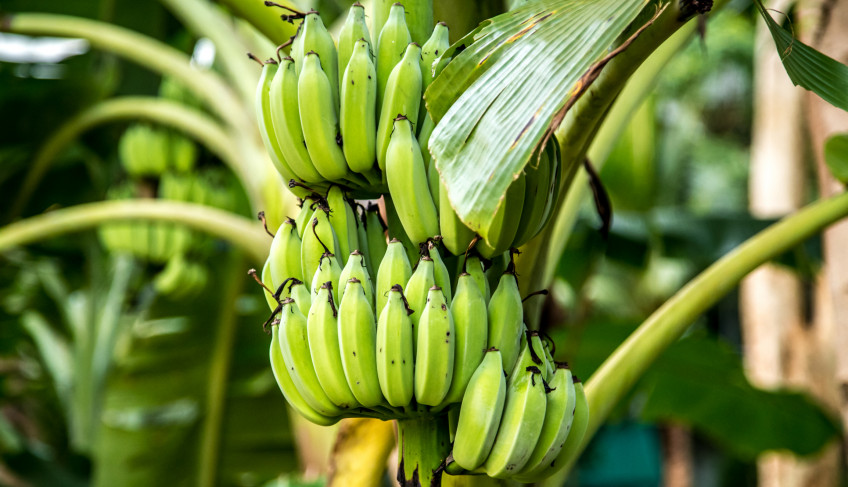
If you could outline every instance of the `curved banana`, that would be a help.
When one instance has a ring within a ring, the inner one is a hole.
[[[376,145],[378,165],[382,171],[386,171],[387,161],[387,153],[391,138],[396,130],[396,119],[401,116],[409,120],[411,125],[417,123],[422,93],[422,81],[419,63],[421,49],[416,43],[410,43],[404,52],[403,56],[391,72],[386,85],[381,105],[377,128],[377,138]],[[411,136],[417,147],[416,127],[411,126]],[[420,150],[418,155],[421,159]]]
[[[311,307],[312,299],[312,295],[307,285],[301,281],[293,278],[290,282],[288,289],[287,296],[293,298],[299,311],[305,316],[307,316]]]
[[[400,284],[394,284],[388,293],[388,299],[379,316],[377,327],[377,372],[382,393],[390,405],[394,407],[406,407],[412,400],[414,388],[413,349],[412,324]]]
[[[345,409],[356,408],[358,404],[346,380],[341,359],[338,330],[338,315],[332,291],[333,283],[328,281],[322,284],[309,311],[307,319],[307,332],[309,348],[317,378],[323,390],[334,404]]]
[[[287,278],[303,279],[303,270],[301,264],[301,240],[296,229],[294,220],[288,218],[277,230],[273,239],[269,253],[268,260],[270,264],[271,281],[272,283],[271,289],[276,290]]]
[[[378,110],[382,103],[388,81],[391,73],[396,64],[400,61],[407,46],[412,40],[406,23],[404,7],[399,2],[391,6],[387,20],[379,31],[376,54],[376,63],[378,86]]]
[[[482,240],[477,247],[482,256],[489,258],[507,251],[514,239],[517,228],[517,223],[520,219],[523,208],[526,183],[526,176],[522,173],[509,187],[500,208],[496,212],[494,218]]]
[[[501,351],[505,370],[509,372],[513,370],[519,354],[523,326],[523,308],[517,284],[517,278],[514,273],[507,271],[501,277],[497,288],[492,295],[488,305],[488,345],[497,348]]]
[[[325,253],[335,254],[339,247],[339,243],[329,219],[327,208],[319,204],[305,227],[301,244],[301,264],[303,272],[303,281],[312,284],[313,277],[319,266],[322,257]]]
[[[310,296],[316,296],[324,282],[329,282],[338,283],[342,270],[334,254],[328,253],[324,253],[319,262],[319,266],[313,277],[310,288]],[[333,288],[332,291],[334,301],[340,302],[340,292],[337,288]]]
[[[370,46],[365,39],[359,39],[355,44],[349,62],[343,72],[343,78],[341,86],[340,126],[343,141],[343,151],[349,168],[358,173],[367,174],[375,168],[376,154],[376,118],[377,86],[376,69],[371,57]]]
[[[550,389],[547,396],[544,424],[536,445],[525,466],[517,475],[532,475],[538,470],[544,470],[559,454],[564,445],[570,430],[576,406],[576,394],[571,371],[563,364],[559,364],[548,385]]]
[[[539,368],[529,367],[509,381],[503,413],[496,438],[485,464],[486,474],[493,478],[506,478],[515,474],[527,463],[543,427],[546,408],[546,390]]]
[[[339,309],[338,324],[339,344],[346,380],[358,402],[365,407],[374,407],[384,402],[377,371],[376,356],[376,322],[372,308],[358,279],[352,278],[346,285],[346,290]]]
[[[435,161],[430,154],[428,146],[430,137],[435,127],[435,125],[429,114],[423,108],[419,112],[419,116],[422,120],[419,124],[419,131],[417,139],[422,153],[422,156],[427,173],[428,185],[431,195],[438,210],[441,210],[440,202],[441,194],[439,190],[441,183],[440,176],[435,166]]]
[[[359,248],[359,242],[357,230],[356,217],[353,208],[340,187],[336,185],[332,185],[327,194],[326,200],[330,210],[329,219],[339,242],[339,249],[338,247],[340,265],[345,265],[351,252]]]
[[[442,242],[448,250],[455,255],[461,255],[467,249],[476,234],[461,221],[450,203],[445,185],[439,180],[439,205],[440,233],[442,237]]]
[[[262,270],[260,279],[267,289],[263,289],[263,294],[270,309],[272,311],[276,310],[278,306],[278,302],[272,293],[267,290],[269,289],[274,290],[273,283],[271,279],[270,268],[270,259],[265,262]]]
[[[379,313],[384,309],[388,300],[388,296],[394,285],[399,285],[405,289],[412,274],[412,268],[403,245],[397,239],[393,239],[388,245],[385,255],[379,265],[377,273],[375,291],[376,309]]]
[[[295,63],[292,58],[288,57],[282,59],[271,82],[268,94],[268,110],[271,123],[266,123],[267,126],[274,129],[268,131],[267,135],[272,142],[275,140],[280,161],[285,162],[292,173],[299,179],[308,183],[324,181],[324,177],[318,172],[314,165],[307,149],[301,124],[298,95],[298,76],[295,69]],[[299,190],[302,194],[306,190],[296,186],[291,190]],[[280,171],[285,180],[293,179]]]
[[[451,308],[451,312],[455,327],[455,351],[453,376],[449,390],[444,400],[443,404],[459,402],[463,399],[463,394],[468,383],[483,359],[487,348],[488,329],[487,316],[487,306],[479,290],[470,274],[464,273],[459,276],[456,291]]]
[[[414,388],[416,401],[420,404],[435,406],[441,404],[449,389],[453,375],[455,351],[455,328],[452,315],[448,307],[442,290],[438,286],[434,286],[429,289],[426,305],[421,313],[417,328],[417,338],[415,346],[415,369]]]
[[[283,357],[280,345],[278,326],[272,326],[272,334],[270,346],[269,355],[272,371],[276,381],[288,404],[303,417],[315,424],[323,426],[329,426],[334,424],[339,421],[339,417],[328,416],[320,413],[311,407],[305,400],[298,390],[290,376],[288,367]]]
[[[344,85],[343,82],[344,73],[355,50],[355,45],[359,40],[363,40],[367,45],[370,59],[371,55],[371,37],[365,19],[365,9],[361,3],[355,2],[350,8],[347,16],[338,36],[338,56],[339,78],[340,86]]]
[[[420,258],[417,266],[404,287],[404,293],[407,299],[407,302],[413,312],[410,316],[413,326],[413,346],[416,351],[415,355],[417,358],[417,348],[418,324],[423,311],[426,307],[429,291],[432,287],[436,285],[435,280],[434,265],[433,261],[430,257],[425,255]]]
[[[441,288],[446,299],[448,307],[451,307],[452,297],[451,277],[447,267],[438,250],[436,242],[432,239],[427,241],[427,255],[433,260],[434,266],[434,276],[436,285]]]
[[[548,199],[551,180],[550,161],[547,151],[542,151],[538,158],[534,155],[524,169],[525,173],[525,189],[522,213],[518,221],[515,235],[510,247],[519,247],[534,237],[540,228],[540,224],[545,215],[545,210]]]
[[[390,193],[382,195],[385,204],[386,212],[387,233],[389,239],[398,239],[406,250],[408,257],[412,262],[418,259],[419,251],[418,246],[413,244],[404,229],[400,219],[393,199]]]
[[[318,12],[313,10],[307,13],[301,25],[299,34],[302,38],[302,44],[297,45],[302,51],[302,65],[298,66],[297,72],[301,77],[305,69],[310,52],[315,52],[320,59],[321,71],[326,74],[330,85],[329,94],[332,108],[337,109],[339,105],[339,74],[338,55],[334,40],[326,28]]]
[[[275,168],[286,181],[297,177],[283,153],[273,123],[270,96],[270,87],[280,67],[276,64],[264,64],[254,100],[259,129],[265,148],[270,157]],[[292,191],[299,196],[303,195],[304,190],[298,188]]]
[[[368,302],[370,306],[374,306],[374,286],[367,265],[366,256],[358,250],[354,250],[350,255],[347,263],[341,272],[337,281],[339,289],[338,294],[340,303],[343,298],[347,283],[353,278],[357,278],[360,282],[365,293]]]
[[[366,211],[365,228],[367,239],[368,251],[368,255],[372,272],[376,269],[378,269],[387,249],[386,229],[387,227],[380,215],[378,205],[370,203]]]
[[[330,78],[337,83],[336,73],[324,73],[318,54],[314,51],[310,51],[305,55],[298,81],[297,94],[301,125],[307,150],[316,169],[327,180],[336,181],[341,180],[348,174],[348,169],[341,146],[342,142],[340,134],[336,99],[339,95],[332,96],[333,87]]]
[[[426,90],[437,74],[435,63],[450,46],[448,25],[444,22],[438,22],[435,26],[429,38],[422,46],[422,52],[420,62],[420,67],[422,74],[422,93]],[[429,117],[422,97],[418,123],[419,127],[423,127],[425,117]],[[422,144],[422,148],[426,151],[426,144]]]
[[[304,231],[307,227],[316,208],[316,206],[313,202],[313,198],[308,197],[301,199],[299,205],[300,209],[295,219],[295,226],[297,230],[298,237],[302,239],[304,234]]]
[[[486,351],[484,358],[471,377],[465,390],[460,408],[452,454],[454,461],[463,468],[470,471],[482,466],[489,454],[496,437],[503,413],[507,387],[504,375],[500,352],[493,347]]]
[[[279,328],[279,341],[283,359],[293,382],[305,401],[320,414],[328,416],[336,416],[343,412],[327,396],[319,382],[313,365],[308,343],[307,328],[307,319],[297,308],[294,299],[286,298],[282,303],[282,307]]]
[[[487,278],[483,264],[477,255],[468,255],[464,262],[464,272],[470,273],[483,296],[485,301],[489,305],[491,294],[488,278]]]
[[[410,122],[404,117],[399,117],[395,122],[395,129],[391,134],[391,141],[386,152],[386,175],[389,189],[392,195],[397,215],[405,232],[414,244],[419,244],[439,234],[439,218],[427,184],[426,173],[418,143],[414,136]]]

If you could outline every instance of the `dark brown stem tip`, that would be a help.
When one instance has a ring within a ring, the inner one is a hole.
[[[499,349],[495,347],[491,347],[485,350],[488,354],[488,352],[492,352],[499,351]]]
[[[391,243],[400,243],[400,242],[397,238],[393,238],[388,242]]]
[[[392,120],[395,122],[403,120],[408,120],[408,119],[405,115],[401,114],[399,114]]]
[[[307,58],[310,55],[314,55],[320,58],[320,57],[316,51],[312,50],[306,53]]]
[[[421,257],[422,262],[423,261],[428,261],[432,262],[433,260],[432,258],[426,255],[425,255]]]
[[[568,369],[570,368],[568,362],[560,362],[556,361],[554,362],[557,369]]]
[[[460,273],[458,277],[471,276],[471,274],[467,272],[464,272]]]
[[[324,282],[321,286],[320,289],[325,289],[332,290],[333,286],[332,285],[332,281],[326,281],[328,282]]]
[[[447,27],[448,26],[446,22],[442,21],[440,21],[436,24],[444,27]]]
[[[256,269],[252,268],[248,270],[247,274],[250,276],[255,276],[257,273]]]
[[[357,249],[354,249],[351,253],[350,255],[353,256],[361,256],[363,255],[361,251]]]
[[[394,291],[402,293],[403,291],[403,289],[401,285],[399,284],[395,284],[391,286],[390,291]]]
[[[532,372],[534,374],[541,374],[541,370],[536,366],[529,366],[524,369],[528,372]]]
[[[347,283],[361,283],[361,282],[358,278],[354,277],[353,277],[347,281],[349,282]]]
[[[288,297],[281,301],[282,306],[283,305],[295,303],[295,301],[293,298],[289,297]]]
[[[428,290],[433,291],[441,291],[442,288],[440,286],[436,285],[434,285]]]
[[[289,217],[288,216],[284,222],[284,224],[289,224],[295,226],[297,221]]]
[[[577,384],[578,383],[582,383],[582,380],[578,377],[576,375],[572,375],[572,377],[573,383]]]
[[[364,8],[364,6],[358,1],[353,4],[352,3],[352,7],[359,7]]]

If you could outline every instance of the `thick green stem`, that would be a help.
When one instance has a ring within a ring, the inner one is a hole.
[[[712,265],[690,282],[657,310],[602,364],[586,383],[586,393],[591,413],[589,424],[583,443],[584,447],[618,402],[631,388],[660,354],[680,337],[694,320],[737,286],[742,278],[761,265],[796,246],[825,228],[848,215],[848,193],[843,193],[835,197],[813,203],[767,228],[744,243]]]
[[[222,431],[229,372],[232,360],[236,326],[238,322],[238,314],[235,308],[238,296],[242,292],[245,280],[241,278],[244,273],[244,261],[239,252],[229,258],[228,271],[224,280],[226,288],[218,315],[220,316],[211,353],[206,413],[204,416],[202,438],[200,449],[198,486],[203,487],[212,487],[217,485]]]
[[[239,131],[254,124],[254,120],[248,114],[236,95],[220,76],[211,71],[198,69],[191,65],[189,57],[185,54],[147,36],[103,22],[70,16],[34,13],[16,13],[6,15],[0,19],[0,30],[29,35],[44,35],[83,38],[90,42],[93,47],[111,52],[135,62],[153,71],[174,77],[195,93],[234,130]]]
[[[220,11],[206,0],[160,0],[190,31],[201,37],[205,37],[211,40],[215,46],[218,58],[222,68],[244,101],[251,105],[259,76],[258,66],[246,56],[247,47],[229,21],[222,16]]]
[[[244,19],[276,45],[284,44],[295,33],[296,24],[285,22],[279,17],[284,11],[275,7],[268,7],[264,5],[264,0],[218,0],[223,4],[230,8],[235,15]],[[275,3],[294,8],[298,8],[294,3],[286,0],[280,0]]]
[[[22,211],[40,182],[57,156],[74,140],[84,132],[104,123],[126,120],[146,120],[164,125],[183,132],[208,148],[235,172],[247,188],[251,175],[243,157],[236,149],[236,145],[228,133],[220,124],[204,113],[175,102],[153,97],[123,97],[102,101],[92,106],[65,123],[42,144],[32,163],[16,200],[8,215],[9,220],[15,219]],[[259,195],[248,193],[252,202],[259,201]]]
[[[440,467],[450,452],[451,446],[450,441],[447,414],[434,417],[425,417],[413,419],[398,420],[398,444],[400,460],[398,472],[398,481],[402,487],[436,486],[441,485],[442,472]]]
[[[0,251],[19,245],[25,245],[52,237],[93,228],[107,222],[130,220],[144,220],[180,223],[230,242],[235,246],[245,251],[253,263],[259,264],[267,258],[271,240],[258,223],[232,213],[202,205],[164,200],[143,200],[127,200],[105,201],[79,205],[69,208],[56,210],[13,223],[0,229]]]

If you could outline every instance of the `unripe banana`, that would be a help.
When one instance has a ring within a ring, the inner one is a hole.
[[[426,306],[429,292],[432,287],[436,285],[435,281],[434,266],[432,259],[427,256],[422,256],[419,260],[417,267],[410,277],[404,288],[404,292],[408,303],[414,314],[410,316],[413,326],[414,334],[413,332],[414,347],[417,347],[418,325],[422,313]],[[417,348],[416,349],[416,358],[417,356]]]
[[[292,279],[288,287],[287,295],[294,300],[298,310],[305,316],[307,316],[311,308],[312,298],[312,294],[309,289],[309,286],[297,279]]]
[[[456,292],[451,307],[451,312],[455,327],[455,352],[453,377],[450,388],[444,400],[444,405],[461,401],[467,384],[484,357],[487,347],[488,324],[487,319],[487,307],[482,295],[469,274],[464,273],[459,276]]]
[[[300,209],[295,219],[295,226],[297,230],[299,238],[303,239],[304,231],[308,226],[312,216],[317,206],[314,204],[314,200],[311,198],[308,198],[300,200]]]
[[[386,155],[386,173],[388,185],[401,223],[405,232],[414,244],[419,244],[439,233],[439,218],[427,184],[426,173],[417,140],[413,136],[411,124],[405,117],[399,117],[395,123],[395,129],[391,134],[391,138]]]
[[[181,134],[171,132],[169,135],[169,150],[171,165],[176,172],[189,172],[194,168],[197,157],[197,148],[194,142]]]
[[[439,182],[439,205],[440,233],[442,237],[442,241],[446,248],[454,255],[460,255],[464,253],[476,234],[461,221],[452,206],[448,197],[447,190],[443,183]]]
[[[396,64],[399,63],[407,46],[412,40],[406,23],[404,7],[399,2],[391,6],[390,12],[386,21],[379,30],[374,30],[379,33],[376,55],[377,61],[378,97],[378,103],[381,107],[387,84],[391,73]]]
[[[181,295],[186,283],[186,274],[188,271],[188,264],[182,255],[177,255],[169,260],[163,270],[154,277],[153,283],[154,287],[158,293],[176,298]]]
[[[438,58],[450,47],[449,30],[446,23],[438,21],[429,38],[422,46],[422,51],[420,65],[422,76],[422,93],[424,93],[437,74],[435,63]],[[418,122],[419,127],[423,126],[425,117],[428,116],[424,101],[422,98]],[[422,144],[422,149],[427,150],[425,144]]]
[[[433,286],[429,291],[426,305],[421,313],[417,328],[417,338],[415,346],[415,372],[414,387],[416,401],[420,404],[435,406],[440,405],[449,390],[453,375],[455,351],[455,328],[452,315],[448,308],[443,292],[438,286]]]
[[[533,353],[540,359],[542,363],[539,367],[543,374],[544,380],[550,382],[553,378],[556,368],[556,364],[549,358],[550,356],[547,352],[547,347],[537,331],[530,331],[530,342]]]
[[[335,254],[339,247],[338,240],[332,227],[329,221],[328,213],[328,209],[319,204],[313,213],[311,218],[305,227],[302,239],[301,248],[301,264],[303,271],[303,281],[311,284],[315,272],[318,268],[322,256],[326,253]]]
[[[316,296],[322,285],[326,282],[339,283],[339,279],[341,275],[342,270],[337,260],[333,254],[324,253],[319,262],[319,266],[313,277],[310,288],[311,292],[310,296]],[[335,287],[332,290],[334,302],[341,302],[340,295],[341,291]]]
[[[339,287],[339,303],[343,298],[347,283],[353,278],[357,278],[360,282],[365,293],[369,305],[374,306],[374,286],[367,265],[365,255],[358,250],[354,250],[351,254],[346,265],[342,270],[337,282]]]
[[[452,455],[455,462],[466,470],[474,470],[482,465],[488,456],[496,437],[503,413],[507,387],[504,375],[500,352],[494,348],[487,350],[481,363],[474,372],[468,384],[462,399],[453,447]]]
[[[377,129],[377,142],[376,146],[378,163],[381,170],[385,171],[387,163],[386,159],[388,147],[394,131],[396,133],[395,121],[397,117],[402,116],[409,120],[411,124],[417,124],[422,94],[422,80],[419,62],[421,49],[416,43],[410,43],[407,47],[400,62],[395,65],[389,76],[382,101]],[[417,147],[416,127],[411,127],[411,135]],[[421,154],[419,148],[419,159]]]
[[[270,258],[264,265],[261,274],[261,281],[264,285],[263,294],[271,311],[277,310],[278,303],[273,293],[267,290],[276,290],[271,279],[270,266]]]
[[[428,146],[430,137],[435,127],[433,120],[422,106],[422,108],[419,113],[419,118],[423,119],[419,124],[418,143],[422,152],[422,156],[427,173],[428,185],[436,207],[440,210],[440,196],[439,187],[441,183],[439,174],[435,166],[435,161],[430,154]]]
[[[380,314],[377,326],[377,371],[382,393],[390,405],[394,407],[403,407],[409,405],[412,399],[414,389],[413,348],[412,323],[409,317],[410,311],[406,305],[401,285],[395,283],[388,293],[388,299]]]
[[[517,223],[520,219],[523,210],[526,179],[523,173],[511,183],[502,202],[485,234],[481,234],[485,240],[478,244],[477,248],[484,257],[490,258],[508,250],[514,239],[517,228]]]
[[[307,328],[307,318],[298,310],[292,297],[282,301],[281,317],[279,327],[279,340],[283,358],[291,378],[304,400],[319,413],[328,416],[336,416],[342,412],[329,398],[321,387],[314,369],[308,343]]]
[[[376,119],[377,85],[376,69],[371,58],[370,46],[366,40],[361,39],[356,42],[349,62],[343,72],[343,78],[341,86],[340,126],[343,139],[343,150],[349,169],[362,174],[366,174],[373,170],[376,159]]]
[[[366,297],[361,284],[358,279],[354,278],[347,283],[344,298],[340,303],[338,322],[340,351],[346,379],[357,401],[365,407],[371,407],[376,406],[384,402],[377,373],[376,356],[376,322],[372,308]]]
[[[294,220],[288,218],[277,230],[273,239],[270,250],[268,260],[270,264],[271,280],[273,284],[270,288],[275,290],[279,286],[288,278],[303,279],[303,270],[301,264],[301,240],[298,235]]]
[[[352,207],[341,188],[336,185],[332,185],[329,190],[326,199],[330,210],[329,219],[339,242],[339,257],[340,265],[344,266],[351,252],[359,248],[358,234],[356,227],[356,217]]]
[[[384,194],[383,198],[386,210],[386,218],[388,239],[398,239],[406,250],[409,260],[414,261],[418,259],[419,249],[417,245],[413,245],[409,237],[404,230],[396,209],[394,201],[390,194]]]
[[[349,171],[341,147],[342,141],[340,136],[336,98],[331,96],[333,88],[329,74],[322,70],[318,55],[313,51],[309,51],[305,56],[298,80],[298,103],[303,134],[310,157],[317,171],[328,180],[335,181],[343,179]],[[332,79],[337,82],[335,71]]]
[[[474,255],[471,255],[466,257],[464,264],[464,271],[471,275],[478,287],[487,305],[488,305],[490,301],[491,293],[488,279],[485,273],[483,264],[478,256]]]
[[[328,94],[330,97],[331,105],[335,110],[339,105],[339,72],[338,55],[334,40],[326,28],[318,12],[313,10],[307,13],[301,25],[302,45],[299,46],[303,53],[302,55],[303,65],[299,66],[297,72],[301,77],[305,69],[310,52],[315,52],[319,58],[321,71],[326,74],[330,86]]]
[[[290,56],[282,59],[270,83],[268,94],[268,105],[264,117],[270,117],[270,124],[266,118],[265,125],[270,129],[266,135],[272,143],[276,144],[277,156],[280,162],[285,164],[290,172],[294,174],[300,180],[310,183],[323,181],[324,177],[316,169],[308,152],[301,125],[298,95],[297,96],[298,79],[294,61]],[[294,187],[302,197],[305,190],[299,187]],[[286,180],[291,179],[287,174],[277,168]]]
[[[309,311],[307,322],[307,330],[310,354],[313,358],[313,365],[318,379],[322,388],[333,403],[342,408],[353,408],[359,406],[346,380],[342,363],[339,345],[338,324],[338,316],[331,290],[334,286],[329,281],[322,284]]]
[[[546,390],[539,369],[535,367],[529,367],[508,382],[504,411],[496,438],[485,464],[486,475],[496,478],[506,478],[518,472],[527,462],[534,448],[544,423],[546,404]]]
[[[297,389],[289,373],[288,368],[283,357],[279,337],[278,326],[272,326],[272,334],[269,354],[272,371],[276,381],[288,404],[302,416],[311,422],[318,425],[327,426],[335,424],[340,418],[321,414],[309,405]]]
[[[533,475],[537,469],[542,470],[555,460],[564,445],[569,432],[575,411],[576,401],[576,394],[571,372],[563,363],[562,367],[558,366],[548,385],[550,389],[547,396],[544,424],[538,440],[525,466],[517,475]]]
[[[554,459],[546,463],[542,463],[531,472],[519,474],[514,478],[521,482],[535,482],[550,476],[565,466],[573,463],[581,450],[581,445],[588,426],[588,422],[590,413],[582,383],[577,378],[573,376],[574,392],[576,402],[569,432],[559,453]]]
[[[394,239],[388,244],[385,255],[379,265],[377,273],[375,291],[376,309],[382,312],[388,300],[388,295],[393,286],[398,284],[405,289],[412,273],[412,268],[403,245],[398,240]]]
[[[359,243],[359,250],[366,256],[367,264],[370,273],[376,278],[375,273],[379,266],[379,262],[374,263],[374,259],[371,258],[370,248],[367,231],[367,217],[365,207],[358,203],[355,203],[354,214],[355,212],[357,227],[357,232]]]
[[[375,269],[378,269],[387,249],[386,228],[386,224],[380,216],[378,205],[370,203],[366,211],[365,229],[367,237],[368,255],[370,264],[369,267],[373,273]]]
[[[505,371],[512,371],[518,356],[523,327],[523,311],[521,299],[517,285],[517,278],[513,273],[507,272],[502,275],[497,288],[492,295],[488,305],[488,345],[501,350]]]
[[[339,81],[341,87],[343,84],[343,76],[355,49],[355,45],[359,40],[363,40],[367,44],[369,56],[371,59],[371,37],[365,19],[365,9],[361,3],[357,2],[350,7],[347,16],[338,36],[338,64],[340,76]],[[375,89],[376,87],[376,76],[375,78]]]
[[[520,247],[538,233],[542,221],[545,216],[545,210],[549,195],[551,176],[550,158],[547,151],[543,151],[538,157],[534,155],[525,167],[525,192],[522,213],[517,225],[516,233],[511,247]]]
[[[434,266],[434,276],[436,285],[441,288],[446,299],[447,304],[450,308],[452,300],[452,294],[451,277],[447,267],[438,250],[437,244],[432,239],[427,242],[427,255],[433,260]]]

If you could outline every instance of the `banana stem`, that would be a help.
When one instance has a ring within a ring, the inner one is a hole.
[[[256,124],[238,97],[220,76],[211,71],[203,71],[192,66],[187,55],[167,45],[142,34],[104,22],[71,16],[35,13],[16,13],[6,15],[0,18],[0,30],[29,35],[45,35],[82,38],[90,42],[93,47],[113,53],[133,61],[155,72],[172,76],[194,92],[235,131],[239,132]]]
[[[249,181],[251,177],[240,153],[235,149],[236,145],[222,125],[201,111],[189,108],[179,103],[155,97],[129,96],[99,102],[66,122],[43,143],[35,157],[25,178],[18,196],[7,217],[12,221],[23,211],[31,196],[57,156],[74,140],[84,132],[104,123],[126,120],[146,120],[179,130],[205,146],[230,167],[242,181]],[[251,202],[258,202],[259,195],[249,194]]]
[[[232,213],[202,205],[164,200],[148,200],[123,200],[89,203],[52,211],[10,224],[0,229],[0,252],[14,246],[23,245],[44,240],[51,237],[80,231],[96,227],[104,223],[129,220],[144,220],[180,223],[230,242],[245,251],[252,261],[257,264],[262,263],[267,257],[270,246],[270,239],[258,223]]]
[[[451,448],[447,413],[434,417],[423,417],[412,419],[398,420],[398,441],[400,457],[397,479],[402,487],[440,486],[442,473],[441,467]]]
[[[743,277],[761,265],[796,246],[825,228],[848,215],[848,192],[813,203],[765,229],[720,259],[691,281],[656,311],[626,340],[613,353],[598,369],[586,383],[586,393],[591,413],[588,428],[582,444],[583,449],[614,407],[661,353],[681,336],[694,320],[737,286]]]

